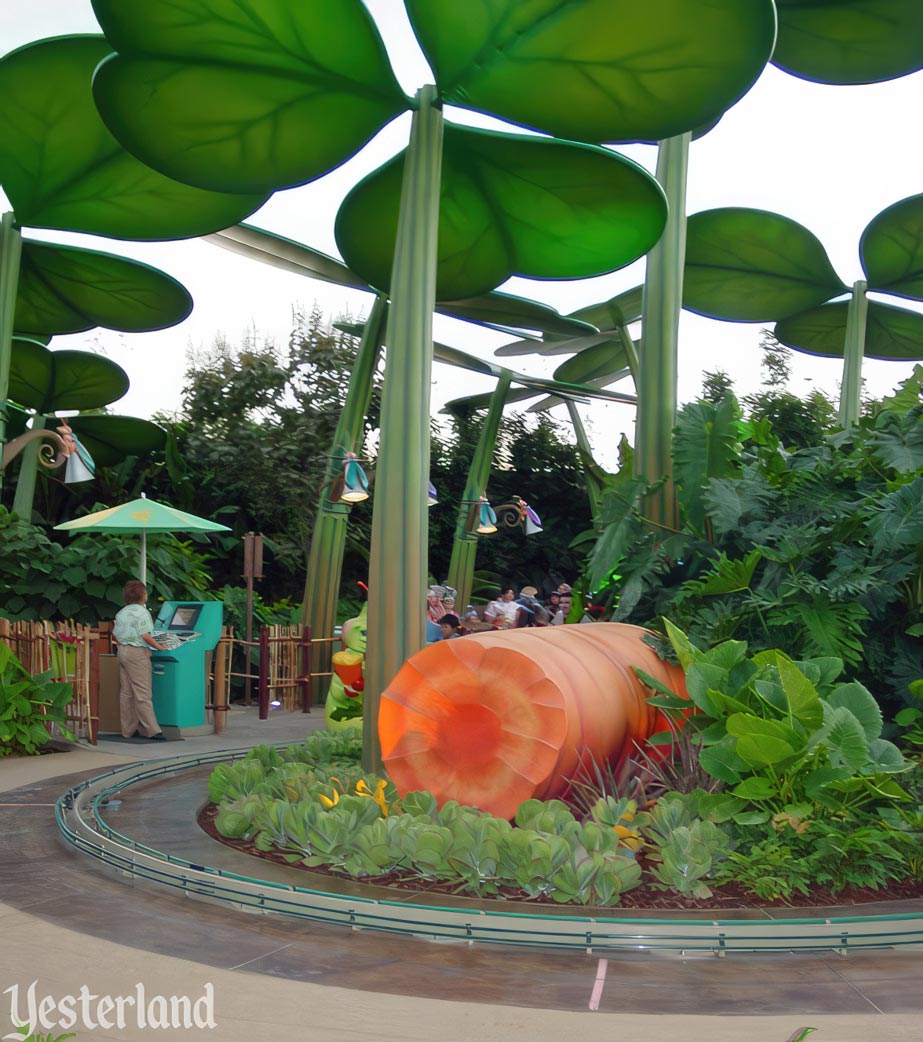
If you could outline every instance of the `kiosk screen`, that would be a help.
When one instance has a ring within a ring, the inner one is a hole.
[[[200,614],[202,610],[202,605],[198,604],[177,605],[168,626],[168,630],[173,631],[180,631],[193,630]]]

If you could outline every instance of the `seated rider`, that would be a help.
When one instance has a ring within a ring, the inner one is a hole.
[[[460,621],[457,615],[453,613],[448,613],[440,619],[439,625],[442,635],[442,640],[454,639],[463,635],[460,630]]]
[[[484,612],[484,619],[496,628],[515,628],[521,607],[515,600],[515,594],[512,587],[503,587],[495,600],[490,602]]]

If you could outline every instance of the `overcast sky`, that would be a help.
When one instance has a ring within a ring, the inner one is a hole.
[[[732,205],[756,207],[780,213],[805,225],[819,237],[845,284],[862,277],[857,248],[863,228],[877,213],[898,200],[923,192],[923,149],[920,145],[919,120],[923,105],[923,72],[878,86],[824,87],[799,80],[771,68],[708,136],[691,147],[687,211]],[[293,307],[310,308],[315,300],[328,315],[366,313],[371,297],[269,269],[197,240],[160,244],[115,243],[91,237],[35,232],[33,237],[91,246],[143,260],[170,273],[188,287],[196,303],[192,317],[173,330],[129,336],[101,330],[55,340],[52,346],[101,350],[127,370],[133,384],[128,396],[111,408],[141,417],[177,409],[188,352],[208,346],[219,331],[235,344],[251,329],[282,344],[287,341]],[[406,115],[384,130],[359,156],[314,184],[278,193],[249,222],[337,256],[332,226],[339,202],[355,182],[405,145],[410,119]],[[759,326],[715,322],[684,313],[681,326],[679,393],[681,402],[697,396],[705,370],[723,369],[730,374],[740,395],[756,389],[760,384]],[[98,30],[89,0],[4,0],[0,5],[0,54],[43,37]],[[574,284],[511,280],[503,289],[544,301],[564,312],[605,299],[643,281],[643,261],[614,274]],[[380,25],[402,86],[409,94],[428,79],[427,66],[410,35],[400,0],[365,0]],[[622,406],[595,405],[582,409],[598,458],[610,467],[620,431],[631,433],[634,411]],[[841,373],[840,361],[797,355],[790,390],[800,394],[816,386],[836,397]],[[452,320],[437,320],[437,338],[486,357],[507,339]],[[436,364],[434,368],[434,409],[451,397],[492,389],[493,381]],[[869,393],[884,395],[912,370],[912,364],[866,361],[864,371]],[[546,361],[530,358],[511,359],[516,368],[546,375],[563,357]],[[621,150],[653,170],[655,149],[638,145]],[[448,118],[471,119],[451,108]]]

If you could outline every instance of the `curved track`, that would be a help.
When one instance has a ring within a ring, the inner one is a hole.
[[[923,1011],[923,999],[915,985],[923,964],[923,953],[914,950],[849,952],[845,956],[821,953],[708,955],[633,953],[551,952],[525,947],[512,951],[494,945],[431,942],[264,915],[249,915],[160,891],[143,890],[66,847],[58,837],[51,805],[64,788],[82,779],[67,778],[5,794],[6,807],[0,808],[1,900],[58,925],[143,949],[212,965],[369,991],[553,1009],[692,1014],[894,1013]],[[194,826],[194,813],[204,800],[207,769],[178,782],[164,779],[128,789],[110,801],[105,813],[114,826],[147,844],[164,846],[182,857],[203,850],[243,857],[211,841]]]

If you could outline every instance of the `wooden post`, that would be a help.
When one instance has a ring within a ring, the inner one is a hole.
[[[227,675],[228,641],[228,628],[223,626],[221,638],[215,650],[212,686],[212,699],[214,722],[214,733],[219,734],[223,732],[226,726],[228,706],[226,689]]]
[[[259,645],[259,720],[268,720],[269,710],[269,652],[270,648],[269,639],[269,628],[265,626],[260,629]]]
[[[248,643],[252,641],[252,623],[253,583],[255,578],[262,578],[262,536],[249,532],[243,537],[244,559],[243,575],[246,580],[246,632],[245,639]],[[251,705],[251,665],[250,650],[248,645],[246,658],[247,666],[244,687],[244,702],[247,706]]]
[[[301,645],[301,667],[302,713],[311,713],[312,689],[312,679],[310,671],[311,647],[311,629],[307,626],[302,628]]]

